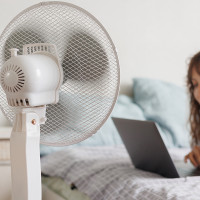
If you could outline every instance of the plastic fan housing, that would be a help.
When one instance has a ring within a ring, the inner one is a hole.
[[[3,66],[1,72],[1,84],[6,94],[7,99],[10,106],[21,107],[31,107],[57,103],[59,99],[59,86],[62,78],[61,71],[58,64],[51,56],[45,55],[41,53],[35,54],[14,56],[7,60]]]

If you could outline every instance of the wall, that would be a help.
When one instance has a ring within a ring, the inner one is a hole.
[[[187,68],[187,62],[192,55],[200,49],[200,27],[199,23],[200,19],[200,14],[199,10],[200,4],[200,0],[170,0],[166,1],[162,0],[92,0],[68,0],[68,2],[78,5],[87,10],[97,18],[102,23],[109,33],[118,50],[121,68],[121,82],[123,93],[126,93],[130,87],[126,87],[127,85],[131,85],[133,77],[143,76],[146,77],[157,78],[175,83],[179,85],[184,85]],[[17,0],[16,2],[12,0],[0,0],[0,31],[1,33],[9,21],[22,10],[33,4],[41,2],[37,0]]]

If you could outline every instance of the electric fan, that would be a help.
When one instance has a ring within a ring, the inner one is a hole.
[[[58,146],[74,144],[86,139],[91,136],[101,127],[108,117],[112,110],[116,101],[119,89],[119,64],[116,51],[113,42],[104,28],[93,16],[83,9],[71,4],[62,2],[44,2],[33,6],[25,10],[15,17],[8,25],[3,32],[0,38],[0,61],[1,71],[0,78],[1,82],[0,93],[0,106],[4,114],[13,124],[13,130],[11,136],[11,163],[12,185],[12,200],[41,200],[41,176],[39,143]]]

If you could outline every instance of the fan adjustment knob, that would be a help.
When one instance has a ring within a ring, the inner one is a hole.
[[[12,48],[11,50],[10,48],[11,56],[12,57],[16,57],[17,56],[17,52],[20,50],[16,48]]]

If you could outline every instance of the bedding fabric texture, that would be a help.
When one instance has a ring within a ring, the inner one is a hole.
[[[79,191],[86,193],[91,200],[150,200],[148,199],[157,200],[199,200],[200,182],[200,177],[189,177],[172,179],[168,179],[156,174],[137,169],[133,166],[125,148],[122,145],[117,147],[79,147],[56,152],[42,158],[41,161],[42,172],[50,176],[56,176],[62,178],[67,183],[74,183]],[[189,152],[190,149],[177,149],[170,149],[171,158],[175,161],[183,160],[184,155]]]
[[[162,131],[163,129],[165,133],[163,135],[173,138],[173,144],[168,144],[171,148],[172,146],[181,147],[189,147],[190,143],[188,118],[189,116],[189,99],[187,95],[186,89],[175,85],[171,83],[169,83],[159,80],[144,78],[134,78],[133,81],[134,102],[143,110],[144,115],[147,120],[151,120],[157,122],[157,123]]]

